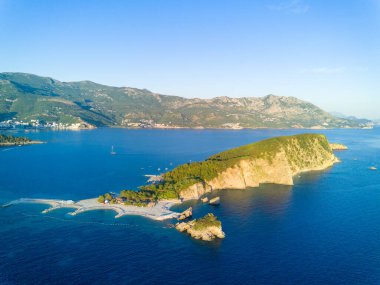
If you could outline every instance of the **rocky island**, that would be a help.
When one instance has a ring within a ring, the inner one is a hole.
[[[162,179],[141,187],[137,190],[122,190],[119,194],[111,193],[106,193],[96,198],[84,200],[78,202],[53,200],[33,199],[21,199],[8,203],[7,206],[19,203],[44,203],[52,206],[44,212],[64,207],[75,208],[73,215],[92,210],[107,209],[117,212],[117,217],[128,215],[140,215],[157,220],[171,219],[188,220],[193,214],[191,207],[181,214],[170,210],[171,206],[190,199],[199,199],[212,205],[217,205],[221,202],[218,196],[209,200],[207,193],[223,189],[245,189],[251,187],[257,187],[263,183],[293,185],[293,177],[300,173],[309,171],[324,170],[340,160],[333,154],[333,149],[343,149],[343,145],[330,144],[325,136],[320,134],[300,134],[302,135],[287,136],[272,138],[228,150],[209,157],[204,161],[183,164],[162,175]],[[186,232],[195,238],[205,240],[224,237],[220,221],[211,213],[202,218],[176,224],[176,228],[182,232]]]
[[[348,148],[347,146],[342,144],[336,143],[331,143],[330,146],[332,149],[333,150],[347,150]]]
[[[196,239],[200,239],[206,241],[210,241],[216,238],[224,238],[225,234],[222,230],[222,226],[220,221],[218,221],[216,216],[210,213],[201,218],[193,220],[188,222],[181,222],[176,224],[176,229],[181,232],[186,232],[192,237]]]

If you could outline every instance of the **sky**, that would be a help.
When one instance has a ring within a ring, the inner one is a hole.
[[[257,97],[272,94],[283,96],[293,96],[313,103],[325,110],[374,119],[380,118],[380,0],[193,0],[67,0],[63,1],[15,0],[0,0],[0,72],[24,72],[51,77],[63,81],[89,80],[107,85],[145,88],[157,93],[187,97],[209,98],[219,96],[242,97]]]

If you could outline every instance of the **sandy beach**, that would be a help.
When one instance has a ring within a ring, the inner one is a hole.
[[[0,143],[0,147],[13,146],[21,146],[37,144],[43,144],[46,142],[40,141],[30,141],[26,142],[18,143],[13,142],[9,143],[8,142],[4,143]]]
[[[152,207],[141,207],[118,204],[102,204],[98,202],[96,198],[82,200],[75,202],[71,200],[40,199],[22,198],[2,205],[2,207],[8,207],[13,205],[26,203],[47,204],[52,207],[46,209],[41,213],[47,213],[54,210],[62,208],[73,208],[76,210],[68,214],[75,215],[88,211],[97,210],[113,210],[118,214],[114,217],[117,218],[127,215],[138,215],[153,219],[154,220],[164,220],[178,217],[180,213],[169,210],[174,205],[182,202],[179,200],[162,200]]]

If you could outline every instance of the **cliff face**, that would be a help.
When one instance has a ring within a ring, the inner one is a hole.
[[[260,153],[259,157],[252,155],[237,161],[236,164],[228,168],[221,172],[214,178],[193,184],[180,192],[180,197],[184,199],[196,199],[208,192],[223,189],[244,189],[248,187],[256,187],[263,183],[271,183],[278,184],[293,185],[293,176],[305,171],[322,170],[328,168],[338,161],[333,152],[325,136],[321,135],[297,135],[299,136],[286,137],[274,142],[269,140],[267,141],[272,144],[272,148],[263,153]]]

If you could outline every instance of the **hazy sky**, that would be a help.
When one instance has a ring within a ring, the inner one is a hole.
[[[0,71],[16,71],[48,76],[64,81],[89,80],[110,85],[146,88],[154,92],[190,97],[208,98],[218,96],[263,96],[269,94],[297,97],[311,102],[328,111],[336,111],[361,117],[380,118],[380,0],[260,0],[254,1],[224,0],[109,0],[105,1],[71,0],[62,1],[0,0]]]

